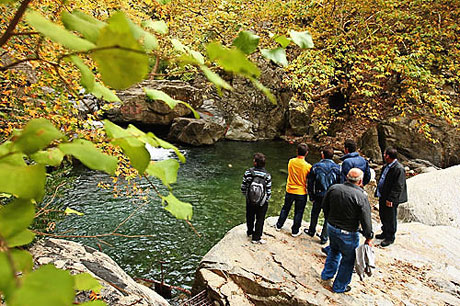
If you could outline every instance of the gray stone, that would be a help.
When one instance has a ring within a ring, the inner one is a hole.
[[[399,305],[424,305],[441,304],[460,305],[460,298],[458,291],[460,263],[458,256],[460,249],[460,229],[446,226],[431,227],[420,223],[406,223],[400,224],[395,244],[387,248],[374,247],[377,266],[372,277],[361,280],[354,274],[351,285],[352,289],[349,293],[341,294],[333,293],[327,283],[320,281],[320,274],[324,266],[325,255],[321,253],[318,237],[312,238],[304,234],[295,238],[290,235],[291,220],[288,220],[280,232],[276,231],[272,225],[276,222],[277,218],[271,217],[266,220],[263,238],[267,240],[266,245],[254,245],[246,235],[245,223],[230,230],[219,243],[204,256],[197,271],[193,291],[199,291],[205,288],[213,301],[221,305]]]
[[[202,103],[202,99],[199,93],[198,89],[184,82],[180,81],[152,80],[146,80],[124,91],[117,92],[118,97],[121,99],[122,103],[116,104],[116,107],[106,111],[107,117],[114,122],[125,123],[140,123],[150,125],[170,125],[175,117],[179,117],[186,116],[191,114],[191,110],[182,104],[177,104],[173,110],[164,102],[159,100],[152,100],[147,97],[144,91],[144,88],[156,89],[164,92],[173,98],[187,103],[196,108],[200,107]]]
[[[103,287],[101,291],[101,299],[109,305],[169,305],[168,302],[154,291],[136,282],[129,276],[107,255],[92,248],[87,247],[75,242],[57,239],[46,239],[38,242],[31,247],[30,251],[32,254],[36,265],[54,264],[56,267],[67,270],[72,274],[87,272],[97,279]],[[76,302],[81,303],[89,300],[88,292],[79,292],[76,297]]]
[[[309,128],[310,128],[311,118],[310,118],[313,110],[313,106],[291,99],[289,103],[288,120],[291,131],[294,135],[301,136],[308,134]]]
[[[225,126],[220,125],[209,120],[188,118],[176,118],[174,120],[169,133],[168,136],[169,139],[183,143],[197,146],[202,145],[209,145],[215,143],[223,137],[225,133]]]
[[[408,196],[408,202],[399,206],[399,218],[405,221],[414,221],[423,223],[429,225],[447,225],[460,228],[460,207],[459,203],[460,195],[460,165],[441,170],[434,169],[430,172],[417,175],[407,180]]]
[[[377,162],[379,163],[383,162],[382,156],[382,152],[379,143],[379,137],[377,127],[372,127],[363,134],[358,144],[361,149],[361,152],[373,162]]]

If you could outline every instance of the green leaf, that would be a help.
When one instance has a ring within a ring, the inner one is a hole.
[[[189,48],[180,42],[178,39],[172,38],[170,40],[172,44],[174,49],[177,51],[185,53],[189,50]]]
[[[222,46],[218,43],[211,43],[207,45],[207,52],[209,57],[212,61],[216,61],[224,69],[228,71],[248,77],[260,77],[260,71],[255,64],[248,60],[243,52],[236,48],[229,49]]]
[[[156,0],[159,4],[164,5],[169,3],[170,2],[172,1],[170,0]]]
[[[61,20],[66,28],[70,30],[76,31],[80,33],[89,41],[96,44],[100,29],[104,27],[104,22],[96,23],[92,22],[86,18],[82,18],[81,15],[85,13],[76,14],[73,12],[72,14],[65,11],[61,15]]]
[[[73,275],[73,276],[75,283],[75,290],[82,291],[88,291],[90,290],[99,293],[103,287],[102,286],[95,278],[88,273],[82,273],[80,274]]]
[[[21,132],[18,138],[14,142],[16,147],[26,154],[31,154],[35,152],[48,146],[54,140],[63,138],[63,135],[46,119],[41,118],[39,119],[33,119],[28,122],[25,127]]]
[[[177,176],[178,170],[180,166],[178,161],[174,159],[168,159],[161,161],[152,161],[147,168],[146,173],[152,176],[159,178],[165,186],[170,187],[170,183],[171,185],[177,181]]]
[[[261,49],[261,54],[266,58],[278,64],[283,66],[287,66],[288,65],[288,61],[287,61],[285,49],[281,48],[278,48],[270,50],[266,49]]]
[[[184,155],[180,152],[178,148],[168,142],[161,139],[155,136],[153,133],[149,132],[147,135],[151,137],[157,142],[158,142],[159,146],[166,149],[173,149],[181,162],[184,163],[185,163],[186,160]]]
[[[106,49],[93,52],[91,56],[96,61],[104,83],[116,89],[124,89],[144,79],[148,71],[148,57],[142,50],[140,44],[136,41],[130,28],[130,23],[123,13],[119,12],[112,15],[108,22],[107,26],[101,29],[97,45],[98,48],[108,48]]]
[[[72,15],[74,15],[79,18],[88,22],[98,29],[100,29],[105,26],[106,26],[106,23],[97,19],[78,10],[74,10],[72,13]]]
[[[37,162],[38,163],[43,165],[58,166],[60,165],[63,159],[64,155],[58,148],[52,148],[45,151],[39,151],[31,155],[31,158]]]
[[[11,141],[7,141],[1,145],[0,146],[0,163],[1,163],[18,166],[26,166],[26,164],[24,160],[24,155],[21,151],[21,153],[14,153],[18,150],[15,147],[14,143]]]
[[[92,142],[85,140],[80,139],[76,139],[71,143],[60,144],[58,148],[67,155],[71,155],[78,159],[85,165],[91,169],[104,171],[112,176],[117,168],[117,157],[111,156],[104,154],[98,149],[94,146]]]
[[[194,50],[190,50],[189,52],[192,57],[200,64],[203,65],[205,60],[204,59],[203,55],[199,52]]]
[[[76,214],[74,215],[82,216],[85,214],[83,213],[82,213],[76,210],[72,209],[68,207],[67,207],[64,212],[65,215]]]
[[[145,147],[145,144],[140,147],[130,145],[129,140],[125,139],[118,139],[112,141],[113,144],[118,146],[122,148],[124,155],[125,153],[128,157],[132,166],[138,171],[141,176],[146,169],[150,161],[150,155],[148,151]]]
[[[174,216],[178,219],[191,220],[193,213],[193,208],[191,204],[189,203],[183,202],[177,199],[173,194],[169,193],[170,194],[166,197],[162,197],[163,203],[166,201],[168,205],[164,208],[168,211]]]
[[[210,70],[207,66],[201,65],[200,67],[203,72],[210,82],[211,81],[218,89],[223,88],[224,88],[228,90],[233,90],[233,87],[224,80],[217,74]]]
[[[26,229],[14,235],[7,239],[7,246],[10,248],[26,245],[32,242],[35,237],[35,234],[31,231],[27,229]]]
[[[33,259],[32,255],[28,251],[16,249],[11,249],[10,252],[12,258],[14,263],[15,269],[18,273],[19,271],[23,272],[28,272],[32,271],[33,265]]]
[[[102,84],[98,82],[95,82],[93,89],[91,92],[95,97],[104,99],[105,101],[112,102],[121,102],[121,101],[115,93],[106,87]]]
[[[192,111],[196,119],[200,118],[198,113],[195,111],[191,105],[185,102],[171,98],[170,96],[162,91],[151,89],[144,88],[145,94],[146,92],[147,97],[153,100],[160,100],[164,102],[172,109],[174,109],[177,104],[182,104],[184,105]]]
[[[0,234],[5,240],[25,230],[32,222],[34,218],[35,214],[35,210],[34,206],[30,200],[19,199],[15,199],[10,203],[0,209]]]
[[[95,78],[93,73],[90,69],[83,61],[80,57],[76,56],[71,56],[70,59],[77,67],[80,70],[81,76],[80,84],[89,92],[93,90],[95,83]]]
[[[130,29],[133,34],[133,37],[137,40],[144,39],[144,48],[145,48],[147,52],[149,52],[155,49],[158,49],[159,46],[156,37],[152,34],[146,31],[137,25],[129,19],[127,19]]]
[[[260,37],[251,32],[247,31],[241,31],[238,35],[238,37],[233,41],[233,45],[235,46],[246,54],[250,54],[254,52],[256,50],[260,40]]]
[[[308,31],[301,32],[297,32],[292,30],[289,33],[292,40],[292,41],[300,47],[304,49],[309,48],[313,48],[314,44],[311,36]]]
[[[16,286],[13,269],[12,269],[7,253],[3,251],[0,251],[0,293],[4,295],[5,299],[9,300],[9,298],[14,291],[14,290]]]
[[[0,0],[0,4],[4,4],[12,2],[16,2],[19,0]]]
[[[143,26],[151,29],[158,33],[163,34],[167,34],[168,32],[168,27],[165,21],[161,20],[156,21],[148,20],[142,23]]]
[[[60,44],[69,49],[77,51],[86,51],[91,49],[95,47],[95,45],[89,41],[81,38],[73,34],[65,29],[50,21],[44,17],[40,13],[30,10],[28,10],[25,18],[28,23],[39,32],[53,41]]]
[[[72,305],[75,294],[74,288],[74,282],[72,277],[68,271],[58,269],[51,265],[45,265],[30,273],[23,276],[22,281],[22,286],[14,292],[12,297],[8,302],[8,306],[19,306],[30,305],[32,300],[34,306],[47,306],[51,305],[56,306],[65,306]]]
[[[263,92],[272,103],[276,105],[277,103],[276,97],[271,93],[271,91],[256,79],[251,79],[252,82],[256,87],[257,88]]]
[[[273,40],[280,44],[282,48],[286,48],[291,42],[292,41],[285,36],[283,35],[273,36]]]
[[[0,192],[4,192],[12,194],[20,198],[27,199],[34,199],[38,201],[42,198],[44,192],[46,175],[45,167],[43,165],[21,166],[10,165],[1,163],[0,166]]]

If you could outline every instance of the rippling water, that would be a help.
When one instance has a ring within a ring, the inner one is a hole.
[[[269,206],[268,216],[278,215],[283,202],[287,170],[287,161],[295,155],[296,147],[285,142],[270,141],[253,143],[229,142],[220,142],[210,147],[184,148],[182,150],[188,161],[180,167],[178,182],[173,185],[173,192],[180,200],[191,203],[194,209],[192,224],[202,237],[197,236],[185,222],[174,218],[162,208],[161,202],[154,193],[150,194],[149,202],[117,231],[127,235],[153,235],[153,237],[132,238],[116,237],[104,238],[103,242],[93,239],[73,239],[97,248],[98,242],[102,247],[103,251],[114,259],[130,276],[161,280],[160,261],[164,261],[165,280],[168,284],[190,289],[192,285],[195,271],[203,255],[223,237],[228,230],[237,225],[245,222],[245,202],[240,190],[240,186],[244,170],[252,165],[252,157],[254,152],[263,152],[267,157],[267,169],[273,176],[273,196]],[[112,231],[119,223],[144,202],[140,198],[132,197],[114,197],[111,191],[96,187],[99,182],[112,182],[108,176],[100,173],[77,168],[73,173],[76,178],[73,187],[65,191],[65,196],[58,201],[69,207],[85,213],[85,216],[69,216],[58,224],[58,231],[81,235],[101,234]],[[158,159],[175,156],[170,152],[160,151],[152,152]],[[316,162],[318,157],[311,154],[306,159],[311,163]],[[147,182],[140,180],[139,185],[147,187]],[[305,219],[309,219],[309,214],[306,210]]]

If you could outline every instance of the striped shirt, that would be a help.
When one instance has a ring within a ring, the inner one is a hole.
[[[250,168],[254,171],[255,176],[259,176],[262,177],[266,175],[265,179],[267,196],[266,202],[268,202],[271,197],[271,190],[272,184],[271,175],[264,169],[266,168],[260,168],[252,167],[254,168]],[[243,180],[241,186],[241,192],[246,196],[249,186],[253,179],[250,169],[249,169],[244,172]]]

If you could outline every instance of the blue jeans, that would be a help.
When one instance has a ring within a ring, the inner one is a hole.
[[[320,277],[324,280],[332,279],[337,272],[332,288],[334,292],[340,293],[345,291],[347,286],[351,281],[355,260],[355,250],[359,244],[359,236],[358,232],[346,232],[333,226],[328,223],[328,229],[330,245],[324,268]]]
[[[303,217],[303,215],[307,201],[307,195],[301,195],[293,194],[286,192],[284,205],[281,210],[280,215],[276,224],[277,228],[282,228],[288,216],[290,210],[292,206],[293,202],[295,202],[294,213],[294,220],[292,228],[292,233],[296,235],[299,231]]]

